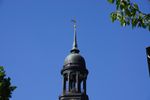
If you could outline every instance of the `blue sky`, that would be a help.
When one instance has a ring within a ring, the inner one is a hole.
[[[77,31],[79,48],[86,61],[89,72],[87,83],[87,93],[89,96],[90,100],[150,100],[150,81],[146,59],[145,47],[150,46],[150,33],[148,30],[136,28],[132,30],[130,26],[128,27],[122,28],[118,22],[112,23],[110,19],[109,15],[115,8],[114,6],[109,4],[106,0],[0,0],[0,65],[5,66],[6,71],[8,76],[12,77],[12,83],[18,87],[13,93],[13,98],[10,100],[57,100],[62,91],[62,77],[60,74],[65,58],[69,53],[72,46],[73,36],[73,26],[70,20],[75,17],[77,20]],[[149,0],[132,0],[138,3],[141,10],[148,13],[150,11]]]

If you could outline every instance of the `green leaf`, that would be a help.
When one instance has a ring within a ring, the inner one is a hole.
[[[116,9],[118,10],[120,6],[120,0],[116,0]]]
[[[111,13],[111,18],[113,23],[117,18],[117,14],[115,13]]]
[[[131,12],[127,9],[126,8],[125,13],[126,15],[130,17],[131,16]]]
[[[145,28],[147,27],[145,23],[144,22],[144,18],[141,23],[142,27]]]
[[[126,26],[126,22],[124,17],[122,16],[120,20],[121,26]]]
[[[0,77],[4,77],[4,73],[2,72],[0,72]]]
[[[3,71],[4,70],[2,65],[1,67],[0,65],[0,71]]]
[[[107,0],[108,2],[113,4],[114,2],[114,0]]]
[[[137,4],[135,2],[133,5],[136,10],[139,10],[139,8]]]

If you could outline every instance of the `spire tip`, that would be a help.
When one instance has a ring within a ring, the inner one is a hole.
[[[79,53],[77,42],[76,27],[76,20],[70,20],[73,22],[74,26],[74,36],[73,47],[71,51],[72,54],[72,52]]]

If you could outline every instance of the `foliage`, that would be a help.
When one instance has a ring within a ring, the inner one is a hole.
[[[11,78],[7,77],[6,76],[4,69],[1,65],[0,68],[0,100],[9,100],[10,97],[11,99],[12,90],[13,92],[16,88],[16,86],[11,86],[11,81],[10,83]]]
[[[116,19],[117,20],[120,22],[121,26],[132,25],[132,28],[136,27],[140,27],[146,29],[148,29],[150,32],[150,14],[146,14],[140,11],[140,10],[137,4],[135,3],[131,3],[130,0],[108,0],[108,2],[110,2],[112,4],[116,4],[116,11],[115,11],[110,14],[112,21],[113,23]]]

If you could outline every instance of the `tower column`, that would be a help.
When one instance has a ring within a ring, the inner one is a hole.
[[[73,86],[73,81],[71,79],[70,84],[70,92],[72,90]]]
[[[76,80],[77,88],[76,86],[77,92],[80,92],[80,83],[79,78],[79,74],[80,73],[76,72]]]
[[[69,93],[71,89],[71,85],[70,76],[70,71],[68,74],[68,89]]]
[[[83,88],[85,95],[86,93],[86,79],[84,79],[83,82]]]
[[[73,80],[72,85],[72,90],[75,91],[75,82]]]
[[[66,78],[64,76],[63,81],[63,93],[67,92],[66,91]]]

